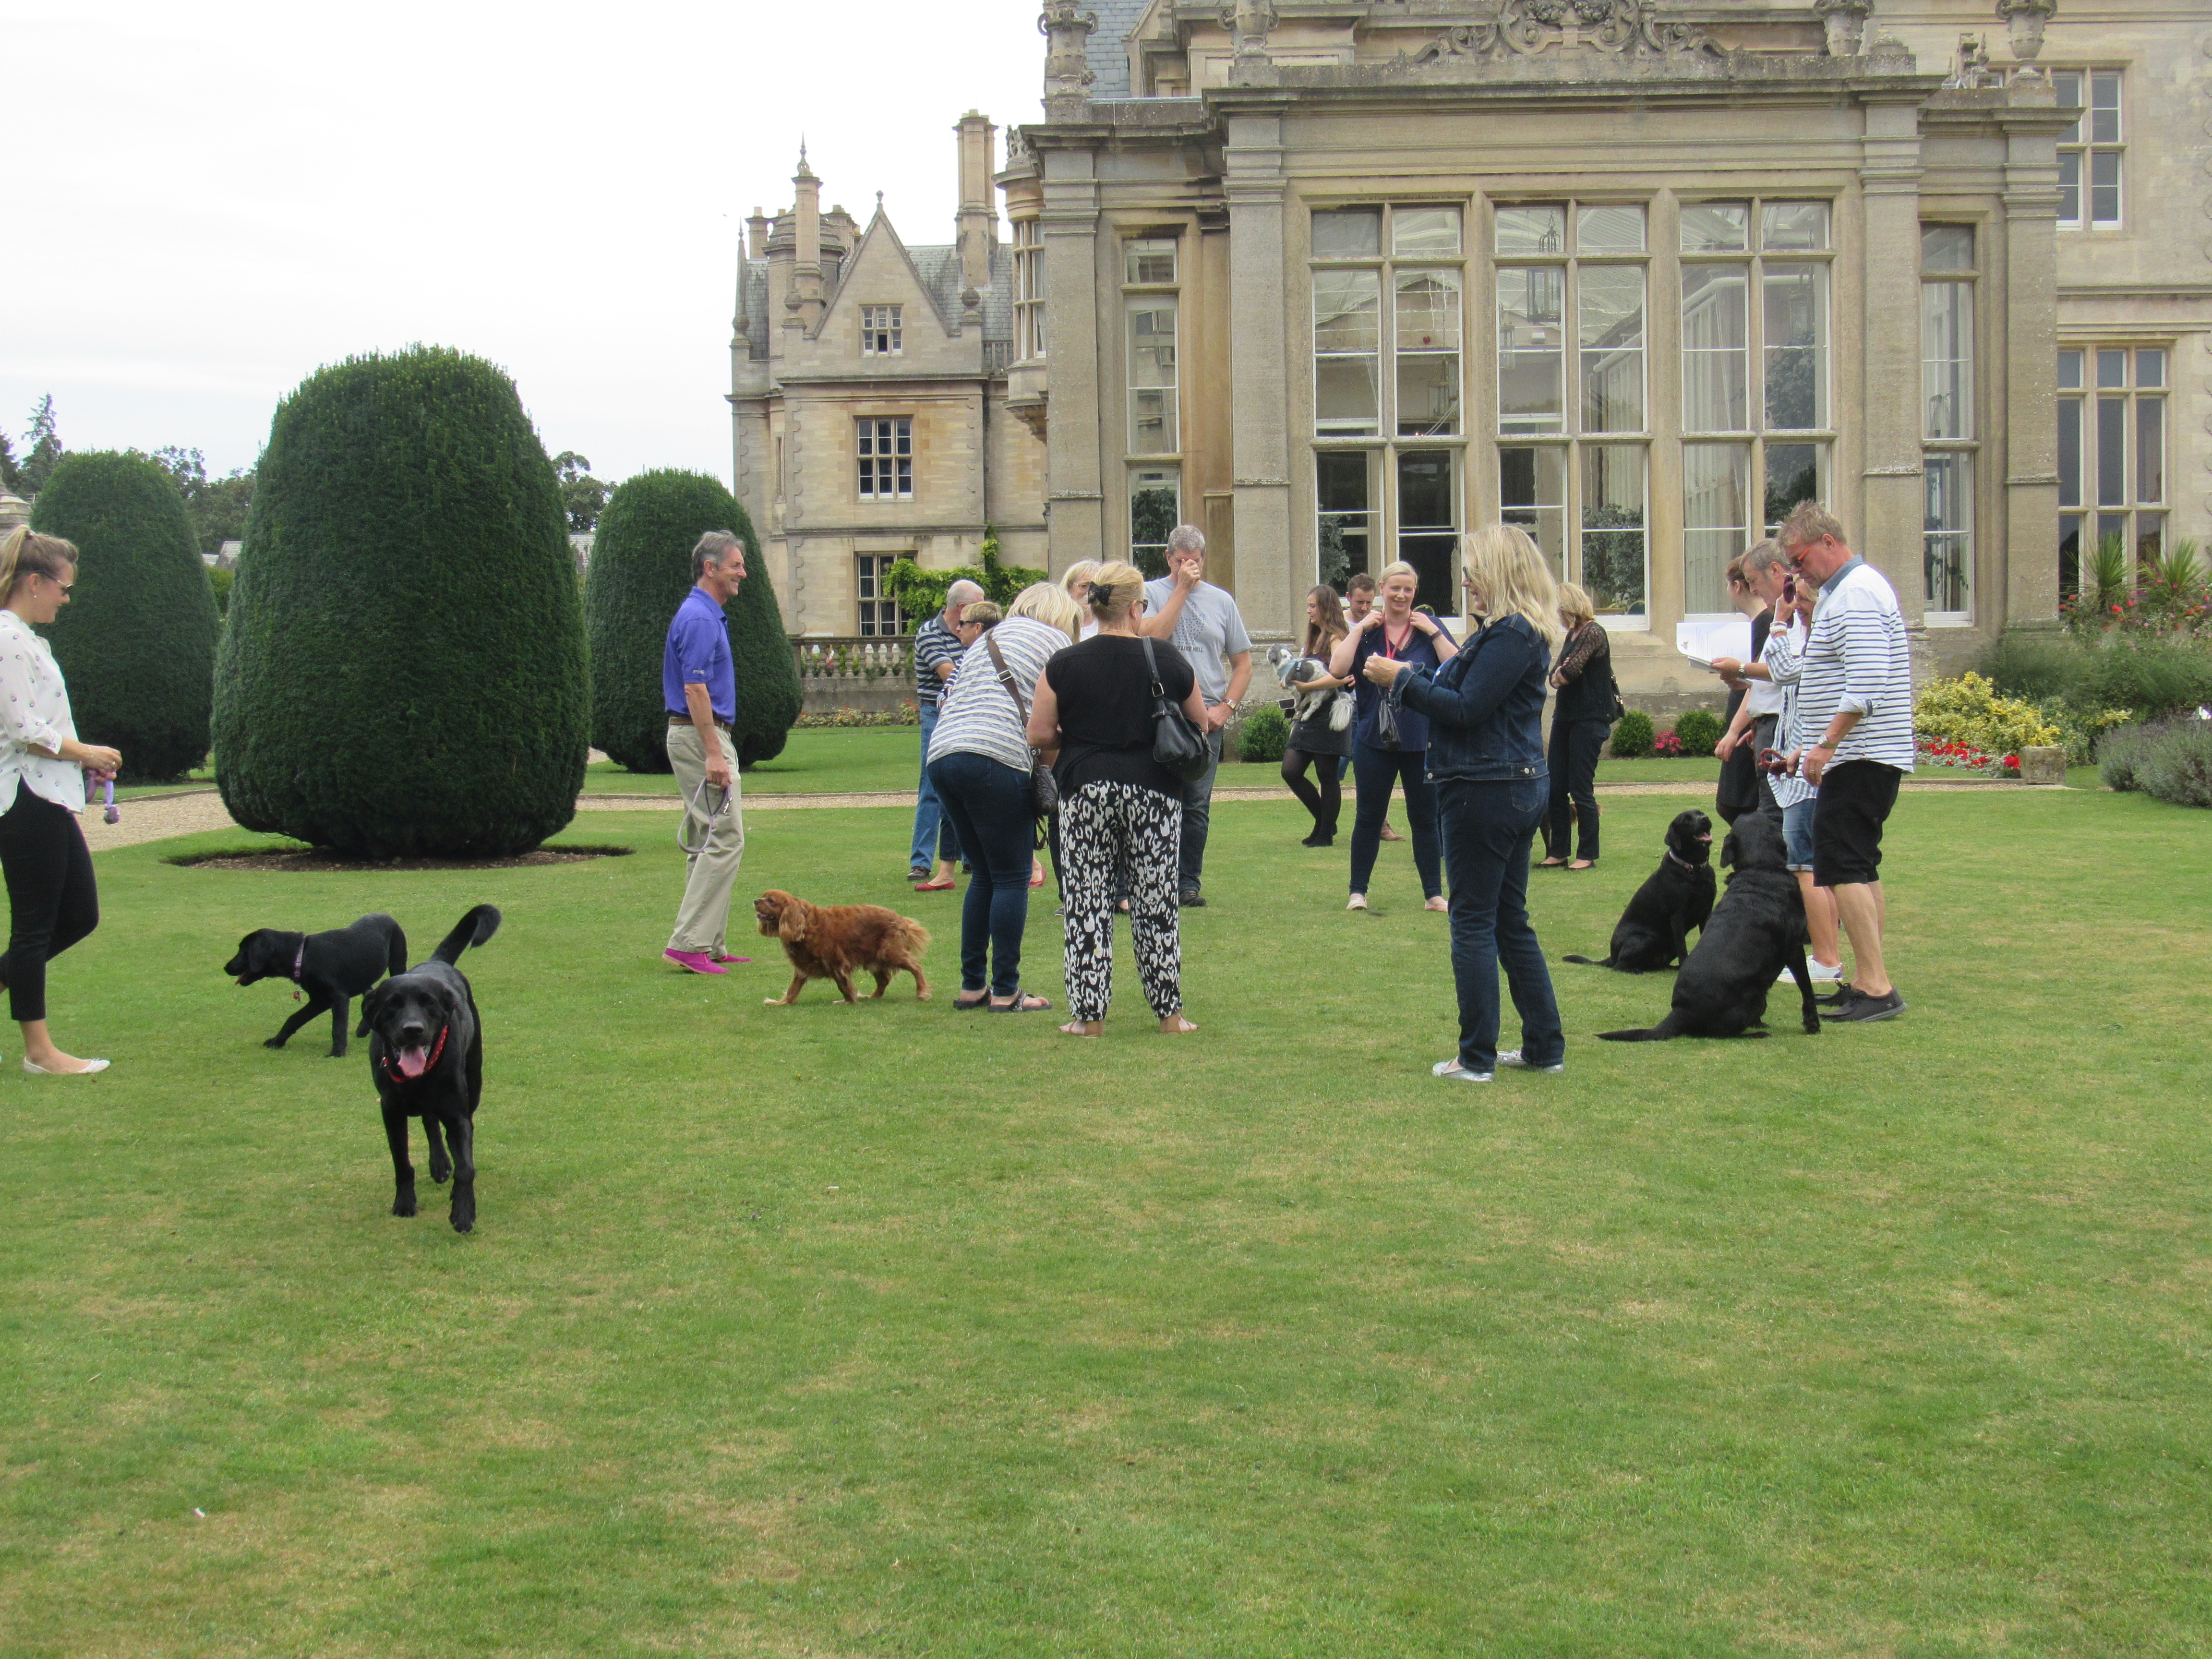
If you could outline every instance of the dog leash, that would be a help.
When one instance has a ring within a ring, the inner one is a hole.
[[[702,854],[711,839],[715,822],[729,811],[732,804],[732,792],[726,786],[722,788],[720,802],[710,814],[703,810],[709,782],[702,776],[696,796],[686,795],[687,811],[678,825],[677,838],[679,848],[690,858]],[[685,839],[685,830],[695,811],[706,819],[707,830],[697,846],[694,847]]]

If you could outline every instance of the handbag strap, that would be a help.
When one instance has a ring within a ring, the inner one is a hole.
[[[1139,634],[1139,637],[1146,658],[1151,681],[1151,694],[1156,700],[1165,696],[1164,690],[1159,677],[1152,640],[1150,635]]]
[[[987,632],[982,638],[997,672],[997,678],[1015,701],[1025,732],[1029,719],[1028,705],[1018,688],[1017,682],[1004,661],[996,640],[991,633]]]

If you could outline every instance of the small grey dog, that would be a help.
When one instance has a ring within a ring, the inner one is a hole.
[[[1281,688],[1295,697],[1295,710],[1291,717],[1294,725],[1328,715],[1331,700],[1338,696],[1338,688],[1324,687],[1310,690],[1299,690],[1301,683],[1329,678],[1328,665],[1322,659],[1302,655],[1284,644],[1269,646],[1266,658]],[[1332,721],[1332,730],[1342,727]]]

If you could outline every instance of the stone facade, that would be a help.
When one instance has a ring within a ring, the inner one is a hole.
[[[794,635],[848,635],[896,633],[903,622],[874,595],[874,583],[893,558],[909,555],[927,568],[975,563],[988,526],[996,531],[1007,562],[1042,565],[1045,559],[1043,441],[1006,409],[1005,366],[1011,355],[1014,254],[999,242],[991,177],[994,127],[975,112],[957,124],[962,202],[953,244],[907,246],[879,206],[865,231],[840,207],[821,210],[820,184],[801,155],[793,207],[772,219],[755,210],[739,267],[732,368],[735,492],[753,519],[787,627]]]
[[[1698,4],[1662,11],[1638,0],[1045,1],[1045,120],[1018,130],[1000,179],[1018,244],[1042,249],[1042,315],[1018,331],[1007,404],[1047,433],[1051,565],[1146,545],[1164,510],[1206,527],[1255,632],[1290,633],[1309,585],[1407,556],[1438,611],[1456,611],[1455,534],[1502,516],[1530,527],[1559,568],[1601,600],[1625,690],[1662,708],[1713,688],[1674,653],[1674,623],[1721,609],[1720,567],[1807,494],[1823,498],[1899,591],[1925,662],[1954,667],[2006,627],[2051,627],[2077,548],[2118,530],[2140,547],[2209,536],[2207,181],[2201,140],[2211,31],[2201,9],[2168,3],[2053,16],[2051,1]]]

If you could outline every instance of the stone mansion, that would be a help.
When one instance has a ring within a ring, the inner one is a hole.
[[[960,563],[987,520],[1025,564],[1152,550],[1178,519],[1201,526],[1255,633],[1288,634],[1310,585],[1406,558],[1440,612],[1459,608],[1450,560],[1460,532],[1500,517],[1522,524],[1604,611],[1625,690],[1650,699],[1711,689],[1673,650],[1674,622],[1723,608],[1722,567],[1804,495],[1820,496],[1896,585],[1928,659],[1953,667],[2004,627],[2050,625],[2076,568],[2104,540],[2141,551],[2212,537],[2212,264],[2203,126],[2212,82],[2212,18],[2179,0],[2068,9],[2046,0],[1696,0],[1662,9],[1643,0],[1045,0],[1044,119],[1014,131],[998,179],[1013,234],[1002,248],[983,188],[989,125],[962,121],[960,239],[952,249],[903,249],[880,215],[865,234],[818,210],[803,165],[794,210],[755,228],[741,279],[735,384],[738,491],[762,527],[793,626],[846,633],[869,627],[870,561],[891,550]]]

